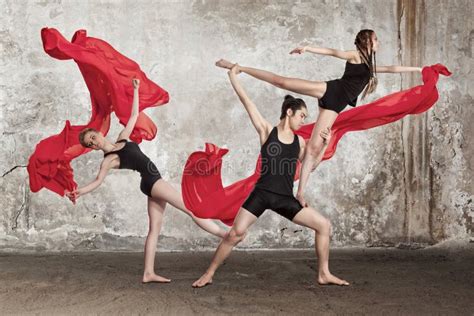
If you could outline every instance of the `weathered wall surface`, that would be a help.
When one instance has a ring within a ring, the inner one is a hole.
[[[445,81],[440,90],[440,100],[435,108],[427,114],[427,122],[425,129],[426,158],[423,162],[429,172],[430,183],[426,187],[429,197],[429,223],[431,240],[438,241],[448,238],[453,239],[462,239],[467,235],[471,237],[471,242],[474,235],[474,184],[473,180],[474,160],[474,128],[473,119],[474,91],[470,83],[473,78],[472,72],[474,68],[474,22],[464,14],[474,12],[474,4],[460,1],[426,1],[425,6],[418,9],[423,17],[424,22],[420,28],[424,38],[420,45],[421,58],[425,64],[434,63],[442,59],[451,68],[454,74],[451,79]]]
[[[147,230],[146,199],[139,190],[139,176],[131,171],[113,171],[98,190],[81,198],[77,205],[46,190],[33,194],[28,189],[27,160],[39,140],[61,131],[67,118],[75,124],[86,122],[90,116],[90,104],[86,87],[74,62],[53,60],[43,52],[39,33],[42,26],[56,27],[69,39],[78,28],[88,29],[88,35],[104,39],[127,56],[137,61],[150,77],[170,92],[171,102],[166,106],[147,111],[159,127],[158,139],[140,146],[156,163],[165,178],[178,188],[182,169],[188,154],[204,145],[208,141],[231,149],[224,162],[224,181],[228,183],[251,174],[260,148],[257,136],[228,82],[226,72],[212,65],[221,57],[246,65],[264,68],[284,75],[315,80],[329,80],[341,75],[345,62],[333,58],[313,55],[291,56],[287,52],[301,43],[351,50],[355,33],[362,28],[373,28],[382,42],[377,64],[425,65],[444,62],[454,74],[450,79],[442,78],[439,83],[440,99],[435,107],[426,114],[369,131],[347,135],[341,142],[333,159],[322,164],[310,180],[308,202],[330,218],[333,224],[335,245],[396,245],[400,243],[435,243],[448,239],[467,241],[473,232],[473,92],[470,88],[474,34],[471,16],[474,6],[470,1],[300,1],[293,3],[282,1],[1,1],[0,55],[0,174],[0,250],[141,250]],[[252,229],[242,247],[310,247],[313,243],[313,234],[267,211]],[[214,247],[218,241],[197,228],[188,217],[168,206],[159,248],[173,250],[187,250]],[[285,92],[242,75],[243,84],[266,118],[276,124]],[[368,101],[420,82],[420,75],[380,74],[378,90]],[[101,153],[92,153],[73,161],[76,180],[81,186],[94,178],[100,163]],[[311,119],[316,119],[316,100],[304,97],[310,107]],[[109,135],[115,137],[121,128],[115,120]]]

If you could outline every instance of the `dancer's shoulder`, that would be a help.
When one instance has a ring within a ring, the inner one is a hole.
[[[356,50],[348,50],[350,51],[346,51],[347,57],[347,62],[354,64],[358,64],[362,63],[362,60],[358,51]]]

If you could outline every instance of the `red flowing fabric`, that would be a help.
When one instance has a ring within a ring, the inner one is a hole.
[[[221,175],[222,157],[229,151],[208,143],[204,151],[198,151],[191,154],[185,166],[182,178],[182,193],[185,204],[197,217],[218,219],[228,225],[232,224],[239,209],[252,190],[260,174],[260,156],[257,162],[255,172],[250,176],[223,188]],[[447,76],[451,75],[448,69],[440,63],[429,67],[424,67],[422,71],[423,84],[412,88],[388,95],[368,104],[356,107],[340,114],[333,125],[332,130],[332,137],[322,160],[330,159],[334,154],[339,141],[347,132],[364,130],[383,125],[399,120],[408,114],[418,114],[426,111],[433,106],[438,99],[438,93],[436,85],[440,74]],[[296,133],[308,141],[314,128],[314,123],[302,126]],[[299,179],[299,168],[295,179]]]
[[[42,28],[41,33],[44,51],[53,58],[64,60],[73,59],[77,64],[90,93],[92,109],[92,114],[88,123],[84,125],[73,125],[67,120],[64,128],[61,133],[47,138],[39,142],[29,160],[28,169],[31,191],[36,192],[44,187],[62,196],[66,190],[70,191],[77,187],[70,164],[71,160],[90,151],[79,144],[79,132],[88,127],[96,129],[106,135],[110,126],[110,114],[114,112],[122,125],[126,125],[131,112],[133,96],[132,78],[140,79],[140,91],[139,112],[146,108],[166,104],[169,100],[168,93],[152,81],[148,79],[137,63],[121,54],[105,41],[92,37],[88,37],[85,30],[78,30],[74,35],[70,43],[55,28]],[[156,126],[146,114],[141,112],[130,138],[139,144],[143,139],[150,140],[156,136],[157,130]]]

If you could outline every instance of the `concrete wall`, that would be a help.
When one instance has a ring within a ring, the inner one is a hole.
[[[330,218],[334,227],[333,244],[339,246],[362,245],[403,245],[432,244],[447,240],[466,242],[473,233],[473,92],[470,88],[474,34],[471,16],[474,9],[472,1],[384,1],[245,1],[0,1],[2,11],[0,30],[1,69],[0,94],[0,186],[0,250],[141,250],[147,230],[146,199],[139,190],[139,175],[130,171],[113,171],[98,190],[81,198],[77,205],[46,190],[33,194],[28,190],[27,160],[38,141],[61,130],[67,118],[75,124],[86,122],[90,116],[90,105],[86,87],[74,62],[53,60],[43,52],[39,33],[42,26],[56,27],[69,39],[77,29],[86,28],[90,36],[104,39],[124,54],[137,61],[150,77],[170,92],[171,102],[166,106],[147,111],[158,125],[159,133],[157,139],[140,147],[156,162],[164,177],[178,188],[182,169],[187,156],[208,141],[231,149],[224,163],[224,181],[229,183],[252,173],[259,148],[257,136],[228,82],[226,72],[212,65],[221,56],[248,66],[260,67],[285,75],[315,80],[329,80],[341,75],[345,62],[333,58],[313,55],[289,56],[288,51],[301,43],[352,50],[355,33],[362,28],[373,28],[382,42],[377,64],[427,65],[439,62],[445,63],[455,75],[439,82],[440,100],[428,113],[379,128],[344,136],[333,159],[322,164],[310,180],[308,202]],[[255,248],[310,247],[313,243],[313,234],[268,211],[259,220],[242,246]],[[188,250],[215,247],[217,240],[201,231],[185,215],[168,206],[159,248],[171,250]],[[265,117],[276,124],[285,92],[242,75],[243,83]],[[378,91],[368,100],[420,83],[420,75],[380,74]],[[85,184],[95,178],[102,154],[96,152],[81,157],[72,162],[78,184]],[[311,119],[315,120],[317,112],[316,100],[304,97],[310,107]],[[121,128],[115,119],[110,135],[115,137]]]

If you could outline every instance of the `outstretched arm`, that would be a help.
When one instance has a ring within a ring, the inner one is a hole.
[[[101,185],[105,178],[112,165],[112,160],[108,157],[102,161],[99,172],[95,180],[90,183],[87,185],[81,188],[77,188],[77,189],[71,192],[66,192],[66,195],[74,204],[78,197],[79,197],[94,190]]]
[[[133,130],[137,120],[139,113],[139,86],[140,82],[139,79],[132,79],[132,81],[134,89],[132,108],[131,114],[126,126],[120,133],[118,137],[117,141],[123,139],[128,139],[130,136]]]
[[[415,67],[401,66],[392,65],[394,66],[377,66],[376,68],[376,72],[379,73],[393,73],[412,72],[421,72],[423,68],[419,67]]]
[[[237,78],[238,68],[240,66],[236,65],[230,69],[228,73],[232,86],[246,110],[256,130],[260,137],[262,144],[266,140],[272,128],[271,124],[267,120],[266,121],[258,110],[256,106],[250,99],[241,85]]]
[[[316,47],[305,46],[301,46],[294,49],[289,53],[292,54],[301,54],[307,52],[323,55],[331,56],[346,60],[352,60],[356,59],[357,53],[355,50],[348,51],[344,51],[330,48]]]

